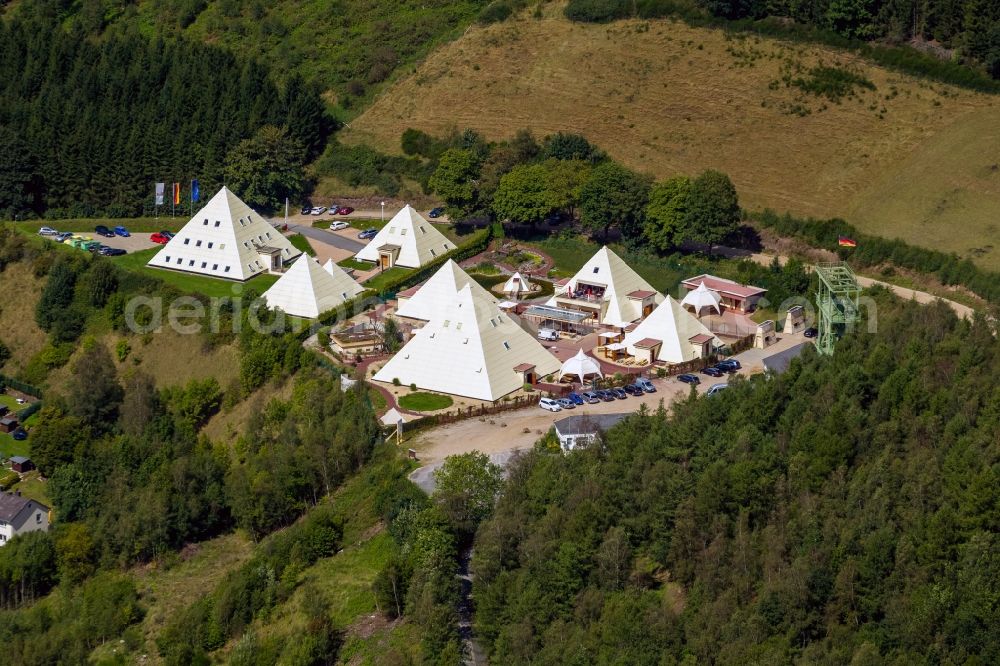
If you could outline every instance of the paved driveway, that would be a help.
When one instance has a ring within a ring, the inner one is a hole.
[[[327,229],[318,229],[313,227],[308,224],[300,224],[290,221],[288,226],[290,231],[298,233],[307,238],[319,241],[326,244],[348,251],[351,255],[355,254],[365,247],[365,242],[349,237],[352,232],[356,236],[357,230],[352,229],[344,230],[348,233],[342,233],[332,232]]]

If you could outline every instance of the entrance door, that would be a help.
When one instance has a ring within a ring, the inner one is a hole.
[[[381,267],[383,270],[386,269],[391,268],[391,257],[387,254],[380,254],[381,263]]]

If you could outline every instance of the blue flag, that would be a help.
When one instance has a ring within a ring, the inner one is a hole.
[[[191,196],[193,202],[198,202],[200,194],[199,181],[197,180],[192,180],[191,185]]]

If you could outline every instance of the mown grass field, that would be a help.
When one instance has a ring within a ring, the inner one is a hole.
[[[113,258],[114,262],[124,268],[156,276],[165,283],[174,286],[184,292],[197,293],[216,298],[233,297],[246,292],[247,287],[262,293],[277,281],[278,276],[265,274],[259,275],[245,283],[234,282],[176,271],[147,267],[147,263],[162,248],[156,247]]]
[[[382,150],[398,154],[402,130],[412,126],[441,136],[454,128],[472,127],[493,140],[511,136],[520,128],[530,128],[538,136],[558,131],[581,132],[627,166],[662,177],[714,168],[730,173],[739,190],[743,206],[825,217],[842,216],[865,230],[973,257],[984,266],[1000,268],[1000,246],[993,248],[1000,200],[1000,99],[922,80],[877,67],[830,48],[740,36],[666,20],[618,22],[606,25],[572,23],[562,17],[563,2],[544,4],[542,20],[526,14],[502,24],[471,27],[461,38],[436,50],[411,74],[386,91],[339,136],[344,143],[367,142]],[[855,88],[855,94],[836,101],[808,94],[783,82],[783,75],[802,76],[819,64],[850,69],[871,81],[876,89]]]

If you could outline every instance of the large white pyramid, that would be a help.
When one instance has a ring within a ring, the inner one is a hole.
[[[472,278],[454,261],[448,259],[412,296],[400,303],[396,313],[402,317],[430,321],[443,313],[454,304],[456,294],[465,286],[470,286],[475,296],[495,303],[496,299],[488,291]]]
[[[224,186],[148,263],[149,266],[164,268],[222,278],[243,281],[268,271],[271,259],[270,248],[275,250],[283,263],[301,254],[284,236]]]
[[[278,308],[291,315],[306,318],[316,318],[322,313],[333,309],[362,292],[364,288],[359,285],[338,266],[332,263],[327,267],[322,266],[312,257],[304,255],[293,264],[287,271],[263,296],[269,307]]]
[[[655,340],[661,343],[657,356],[657,360],[673,363],[679,363],[699,358],[698,346],[691,341],[697,336],[710,336],[713,346],[721,346],[722,342],[702,323],[671,296],[667,296],[665,300],[633,330],[626,335],[623,341],[629,352],[634,355],[636,343],[646,340]]]
[[[466,285],[455,295],[451,305],[443,315],[434,318],[422,328],[415,331],[410,341],[373,376],[376,381],[391,382],[396,378],[404,385],[415,384],[420,388],[493,402],[522,387],[528,371],[540,377],[558,372],[561,364],[533,336],[525,331],[492,301],[476,297],[471,285]]]
[[[455,245],[407,203],[355,257],[360,260],[379,263],[381,248],[395,248],[396,256],[393,264],[405,267],[414,268],[422,266],[450,251],[455,249]]]
[[[588,285],[605,288],[600,323],[618,327],[624,327],[643,316],[643,302],[662,303],[664,297],[630,267],[616,254],[605,246],[600,249],[576,274],[565,286],[562,291],[558,292],[546,303],[550,306],[566,306],[557,302],[559,298],[567,298],[575,292],[586,289]]]

